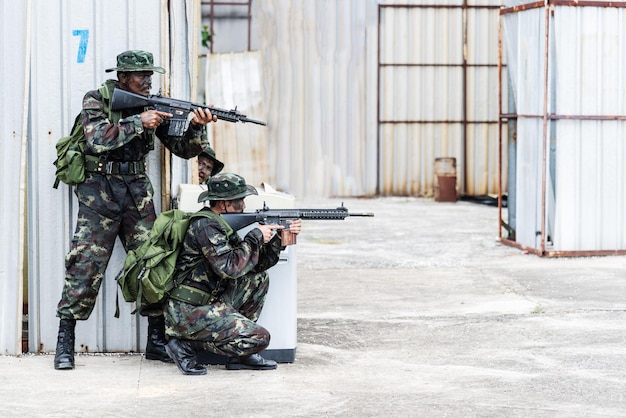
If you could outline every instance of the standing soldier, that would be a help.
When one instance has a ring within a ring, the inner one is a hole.
[[[168,135],[168,118],[174,116],[169,113],[141,108],[118,111],[110,110],[112,91],[117,88],[146,96],[151,92],[153,72],[165,73],[164,68],[155,66],[151,52],[132,50],[117,55],[117,66],[105,72],[117,71],[117,80],[106,80],[102,88],[88,92],[83,98],[82,125],[86,139],[85,154],[85,181],[75,187],[75,191],[79,204],[77,223],[70,250],[65,259],[65,281],[57,311],[60,322],[54,365],[56,369],[74,369],[75,321],[88,319],[92,312],[117,236],[126,250],[137,248],[146,240],[156,217],[153,199],[153,188],[146,172],[145,156],[154,149],[155,135],[175,155],[187,159],[196,156],[208,146],[205,125],[218,119],[207,109],[195,108],[189,128],[181,138]],[[141,306],[141,313],[148,316],[148,338],[146,349],[146,359],[172,362],[165,350],[164,322],[162,306]]]

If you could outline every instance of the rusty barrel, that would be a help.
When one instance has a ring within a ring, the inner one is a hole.
[[[440,202],[456,202],[457,198],[456,181],[457,177],[456,168],[456,158],[448,157],[436,158],[434,165],[434,179],[435,201]]]

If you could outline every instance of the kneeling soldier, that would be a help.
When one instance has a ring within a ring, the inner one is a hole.
[[[257,193],[255,188],[247,184],[241,176],[234,174],[218,174],[207,180],[207,190],[200,195],[198,202],[210,201],[210,206],[201,209],[208,212],[209,216],[194,218],[189,225],[180,254],[177,260],[175,282],[179,284],[171,293],[165,307],[166,334],[170,337],[166,349],[183,374],[199,375],[206,374],[206,369],[196,361],[196,352],[206,351],[227,357],[226,368],[230,370],[246,369],[261,370],[275,369],[277,365],[275,361],[265,359],[258,354],[270,344],[270,333],[256,322],[263,307],[269,284],[267,270],[278,262],[280,251],[285,248],[281,242],[280,225],[259,225],[247,233],[243,239],[221,218],[221,213],[241,213],[245,208],[244,197]],[[301,229],[301,220],[295,220],[289,227],[292,233],[299,233]]]

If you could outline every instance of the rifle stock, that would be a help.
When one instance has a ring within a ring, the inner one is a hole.
[[[173,116],[169,121],[169,127],[168,134],[175,136],[182,136],[188,127],[189,119],[189,115],[194,109],[201,108],[208,108],[218,119],[230,122],[252,123],[265,126],[266,122],[256,120],[249,118],[241,113],[236,109],[228,110],[196,103],[165,97],[159,94],[155,95],[143,96],[118,88],[114,90],[111,101],[111,110],[116,111],[120,110],[144,107],[150,107],[157,110],[173,114]]]
[[[280,231],[282,235],[283,244],[286,245],[296,244],[296,236],[289,231],[289,226],[290,222],[297,219],[308,220],[343,220],[347,217],[373,217],[374,213],[351,213],[342,204],[339,208],[333,209],[278,209],[274,210],[270,209],[264,204],[263,209],[259,209],[254,212],[230,213],[225,213],[221,214],[222,218],[230,225],[233,230],[237,231],[255,223],[281,225],[285,228]]]

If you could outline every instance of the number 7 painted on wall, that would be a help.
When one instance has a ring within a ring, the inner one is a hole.
[[[89,30],[73,30],[72,32],[73,36],[80,36],[79,46],[78,50],[77,59],[77,63],[83,63],[85,60],[86,53],[89,35]]]

